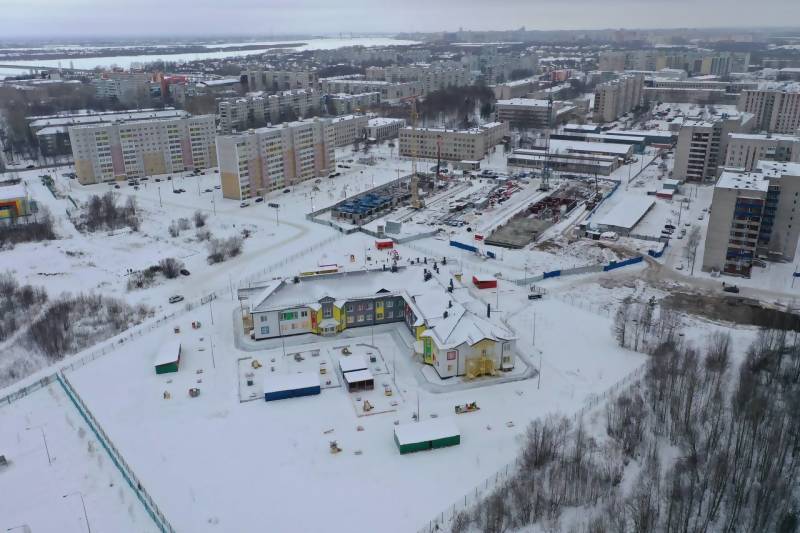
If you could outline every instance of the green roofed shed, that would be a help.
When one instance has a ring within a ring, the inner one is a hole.
[[[405,424],[396,426],[394,432],[395,441],[401,454],[451,446],[460,444],[460,432],[452,418],[437,418],[414,423]]]
[[[177,372],[179,368],[181,353],[181,344],[179,340],[175,339],[164,344],[159,348],[159,352],[154,363],[156,374],[161,374]]]

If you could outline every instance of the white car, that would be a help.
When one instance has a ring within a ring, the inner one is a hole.
[[[240,202],[240,208],[244,208],[250,205],[249,202],[244,201],[246,202]]]
[[[169,303],[176,303],[180,302],[184,300],[184,297],[180,295],[174,295],[169,298]]]

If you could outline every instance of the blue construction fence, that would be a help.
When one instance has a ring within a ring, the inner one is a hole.
[[[456,241],[450,240],[452,241],[449,241],[450,246],[454,247],[475,253],[479,252],[478,251],[477,247],[467,244]]]
[[[643,262],[643,256],[637,256],[621,261],[612,261],[607,265],[602,268],[604,272],[623,267]]]
[[[659,258],[662,257],[668,245],[668,242],[664,242],[663,245],[660,250],[654,250],[652,249],[648,250],[648,255],[655,258]]]

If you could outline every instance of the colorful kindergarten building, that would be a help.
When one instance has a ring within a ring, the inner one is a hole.
[[[257,340],[303,334],[331,336],[350,328],[395,323],[408,329],[415,341],[415,350],[423,362],[434,367],[441,378],[464,376],[469,378],[511,370],[515,364],[515,334],[492,316],[486,304],[474,298],[467,287],[443,274],[426,276],[427,268],[419,266],[388,270],[343,272],[274,280],[260,287],[240,291],[240,299],[246,299],[248,304],[245,323],[250,325],[251,337]]]

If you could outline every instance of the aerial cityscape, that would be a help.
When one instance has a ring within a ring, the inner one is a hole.
[[[228,4],[33,0],[0,5],[0,206],[0,532],[47,533],[107,532],[668,533],[800,532],[800,51],[800,2],[680,2],[513,0],[503,5],[445,0],[389,5],[241,0]]]

